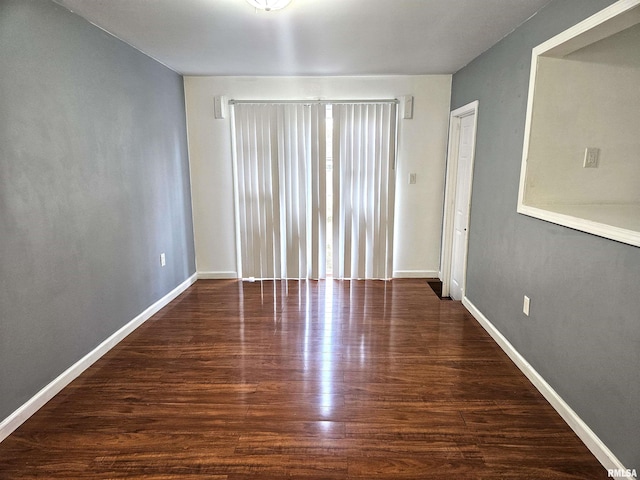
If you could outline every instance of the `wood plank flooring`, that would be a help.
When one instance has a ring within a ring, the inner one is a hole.
[[[200,281],[124,340],[0,444],[0,479],[203,479],[224,480],[296,478],[301,479],[607,479],[606,471],[459,302],[440,301],[424,280],[394,280],[390,282],[274,282]]]

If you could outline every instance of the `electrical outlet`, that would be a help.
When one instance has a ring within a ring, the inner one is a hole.
[[[160,263],[162,267],[166,266],[166,258],[165,253],[161,253],[160,256]]]
[[[529,316],[530,308],[530,299],[529,297],[525,295],[524,297],[523,306],[523,313],[527,316]]]
[[[599,164],[599,148],[591,147],[586,147],[585,152],[583,164],[583,168],[598,168]]]
[[[417,182],[417,174],[415,173],[410,173],[409,176],[409,184],[416,184]]]

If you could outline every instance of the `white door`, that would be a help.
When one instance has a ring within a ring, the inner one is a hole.
[[[451,298],[455,300],[462,300],[463,294],[466,266],[467,241],[472,175],[472,165],[475,130],[475,112],[460,119],[460,129],[457,152],[458,151],[454,209],[451,266],[451,273],[449,291]]]

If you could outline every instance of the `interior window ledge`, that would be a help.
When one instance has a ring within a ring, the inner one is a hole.
[[[541,204],[533,205],[521,204],[518,208],[519,213],[567,227],[624,243],[640,247],[640,204],[616,204],[582,205],[559,204],[545,205]]]

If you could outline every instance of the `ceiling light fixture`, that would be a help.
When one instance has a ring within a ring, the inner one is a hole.
[[[268,11],[277,10],[281,9],[287,6],[293,0],[247,0],[248,3],[257,9]]]

